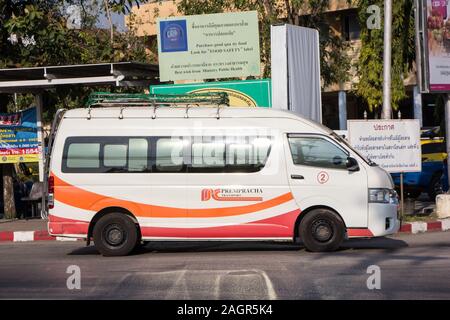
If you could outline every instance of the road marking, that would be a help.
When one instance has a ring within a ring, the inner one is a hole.
[[[265,281],[268,293],[268,296],[269,300],[275,300],[277,299],[277,295],[274,289],[272,281],[270,279],[265,271],[260,270],[259,272],[260,272]]]

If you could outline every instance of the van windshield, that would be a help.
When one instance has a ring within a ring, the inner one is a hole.
[[[377,166],[377,164],[371,160],[367,158],[361,154],[350,145],[347,140],[346,140],[337,134],[333,131],[329,134],[338,141],[346,146],[355,153],[368,164],[371,166]]]

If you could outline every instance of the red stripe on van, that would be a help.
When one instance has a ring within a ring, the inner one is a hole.
[[[373,237],[373,233],[367,228],[348,228],[347,231],[348,236],[351,237]]]
[[[143,237],[177,238],[257,238],[293,238],[293,228],[295,221],[300,213],[299,209],[278,216],[266,219],[238,225],[221,226],[217,227],[193,228],[174,228],[152,227],[141,227],[141,233]]]

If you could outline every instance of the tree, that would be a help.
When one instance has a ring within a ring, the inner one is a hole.
[[[361,50],[357,66],[359,77],[359,82],[357,85],[356,94],[364,99],[370,111],[374,112],[377,118],[383,102],[383,28],[379,29],[368,29],[366,23],[368,17],[367,8],[371,5],[378,5],[383,13],[384,4],[384,0],[359,0],[358,4],[359,10],[359,17],[361,28]],[[392,44],[392,66],[391,70],[392,82],[392,98],[391,103],[394,110],[398,109],[400,101],[406,97],[405,87],[403,82],[405,75],[413,69],[413,63],[415,59],[415,34],[413,6],[413,0],[400,0],[393,1]]]
[[[270,77],[270,25],[280,23],[286,23],[318,29],[320,34],[321,70],[324,87],[325,86],[346,81],[348,77],[348,71],[350,68],[350,61],[345,53],[346,45],[340,35],[333,31],[330,23],[326,18],[325,11],[329,5],[330,0],[287,0],[283,1],[271,0],[181,0],[178,6],[178,10],[187,15],[197,14],[218,13],[222,12],[255,10],[258,12],[261,55],[261,60],[264,65],[263,77]]]
[[[79,29],[72,29],[67,27],[67,18],[63,11],[64,2],[57,0],[0,0],[0,68],[92,63],[123,61],[146,61],[148,58],[145,51],[145,40],[135,36],[132,31],[125,33],[118,33],[111,29],[114,34],[114,44],[110,40],[110,33],[94,28],[97,17],[87,10],[83,10],[82,21]],[[45,110],[44,121],[48,121],[53,118],[54,110],[61,107],[69,108],[81,105],[85,96],[89,94],[90,90],[83,88],[59,87],[45,93],[44,99],[54,108]],[[6,217],[12,218],[16,216],[14,204],[13,179],[13,165],[3,164],[2,168],[4,184],[3,194]],[[129,12],[132,5],[147,1],[131,0],[109,0],[102,3],[115,12]],[[0,93],[0,112],[8,112],[12,104],[12,97]],[[27,107],[33,100],[31,95],[20,95],[18,102],[19,109]],[[68,0],[67,4],[77,4],[84,8],[93,0]]]

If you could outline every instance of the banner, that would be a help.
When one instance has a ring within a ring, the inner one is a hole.
[[[39,157],[40,149],[38,145],[37,137],[36,108],[31,108],[22,112],[7,114],[0,114],[0,163],[37,162]]]
[[[429,81],[429,90],[434,92],[439,91],[450,91],[450,14],[447,0],[426,0],[426,16],[427,38],[428,55]]]
[[[422,169],[421,155],[420,128],[419,120],[348,120],[348,140],[351,146],[361,154],[377,164],[382,168],[391,173],[398,172],[420,172]]]
[[[243,106],[248,107],[271,107],[271,79],[262,79],[260,80],[252,80],[213,82],[169,85],[160,85],[150,86],[150,93],[155,94],[181,94],[192,93],[215,92],[227,92],[230,102],[230,106],[234,106],[239,107]]]
[[[319,32],[314,29],[285,24],[283,25],[271,25],[271,69],[273,89],[273,108],[292,111],[308,119],[321,123],[322,119],[321,87],[320,66]]]
[[[157,20],[158,53],[160,76],[160,81],[214,79],[235,77],[260,76],[260,54],[258,20],[256,11],[198,15],[164,18]]]

